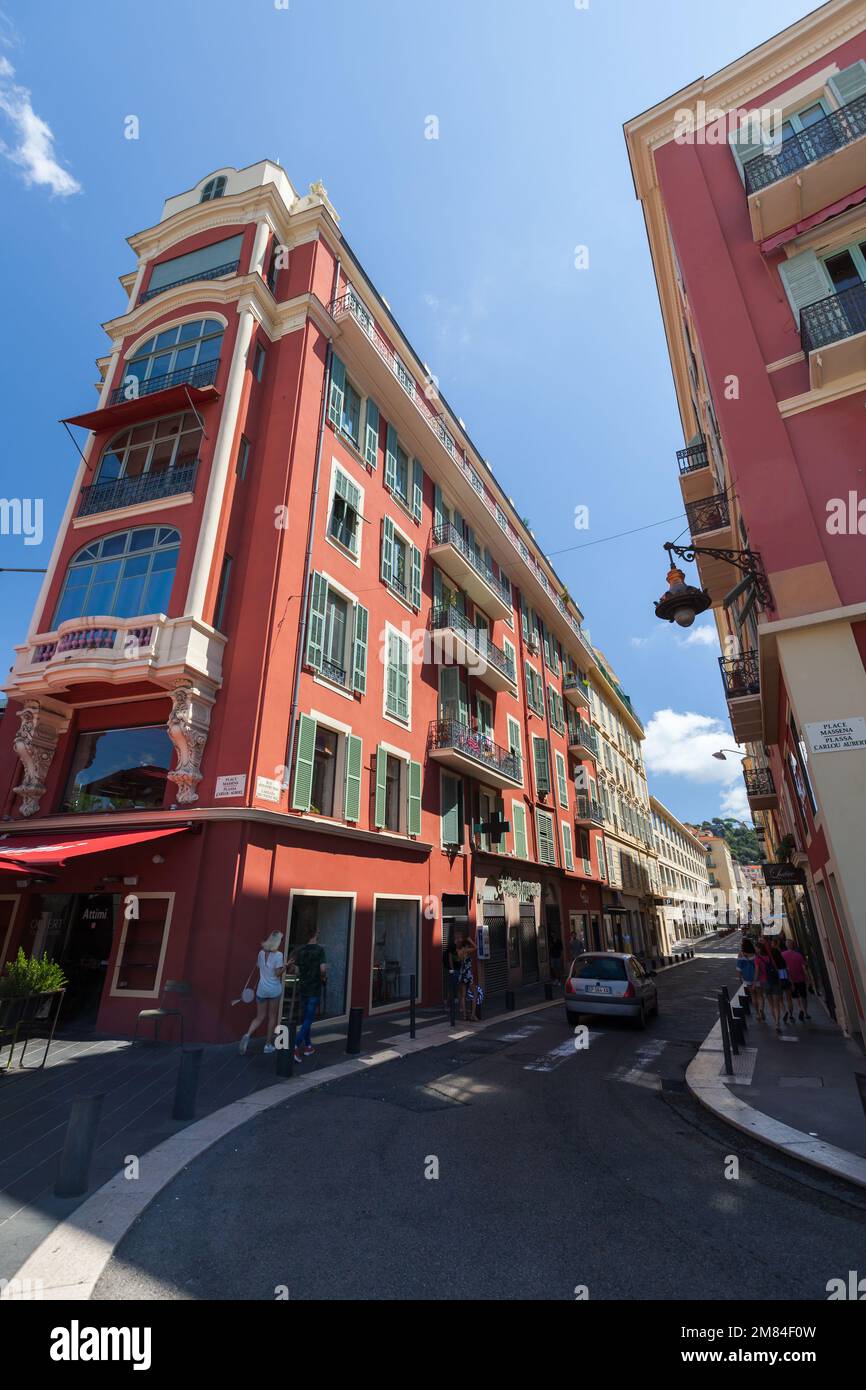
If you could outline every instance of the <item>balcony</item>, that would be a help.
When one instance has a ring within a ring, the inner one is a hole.
[[[702,440],[677,451],[677,458],[682,496],[686,503],[710,496],[717,485],[706,440]]]
[[[600,803],[586,793],[578,792],[576,796],[576,802],[575,819],[578,824],[590,824],[603,825],[603,813]]]
[[[568,741],[569,751],[579,758],[598,758],[598,744],[596,732],[583,720],[576,719],[571,721],[568,733]]]
[[[492,619],[506,620],[513,611],[513,602],[510,594],[478,555],[471,550],[461,533],[449,522],[431,530],[429,555],[457,587],[465,591],[480,608]]]
[[[214,387],[220,363],[217,358],[193,366],[136,383],[135,388],[128,382],[112,390],[106,405],[73,417],[67,417],[65,423],[96,431],[125,426],[163,414],[169,414],[207,403],[218,398],[218,394]]]
[[[80,495],[81,499],[77,515],[83,517],[127,507],[144,507],[157,500],[193,493],[198,465],[198,460],[167,469],[155,470],[132,477],[124,477],[103,483],[98,483],[82,488]]]
[[[211,280],[235,274],[238,270],[239,260],[235,260],[214,268],[194,274],[143,292],[139,297],[138,304],[144,304],[159,295],[184,285],[198,281]]]
[[[577,674],[572,672],[564,672],[562,686],[563,695],[566,702],[576,709],[586,711],[588,717],[590,707],[588,689]]]
[[[16,648],[16,659],[7,687],[20,695],[59,694],[81,685],[149,685],[170,690],[180,676],[205,677],[211,683],[219,685],[225,637],[190,616],[172,619],[159,614],[120,618],[101,615],[67,620],[53,631],[35,635],[29,642]]]
[[[457,721],[450,719],[431,722],[428,738],[428,754],[431,759],[462,775],[468,775],[490,785],[506,788],[522,785],[522,762],[520,756],[495,744],[490,738]]]
[[[732,539],[729,501],[726,494],[720,493],[704,499],[686,503],[686,513],[692,538],[713,536],[713,543],[723,548],[730,548]]]
[[[777,810],[779,803],[771,768],[744,768],[743,772],[749,806],[752,811],[765,810]]]
[[[832,206],[863,184],[864,148],[859,142],[866,133],[866,95],[862,95],[808,128],[785,139],[775,152],[758,156],[745,164],[744,174],[754,240],[762,240]]]
[[[763,737],[759,661],[757,652],[751,652],[739,657],[720,657],[719,660],[733,733],[738,743],[749,741],[761,741]]]
[[[473,627],[461,611],[452,605],[441,605],[432,609],[429,620],[431,659],[437,664],[466,666],[469,672],[494,690],[507,692],[513,695],[517,693],[515,667],[510,657],[492,642],[485,630]]]
[[[811,388],[817,389],[866,370],[866,283],[850,287],[805,307],[800,312],[800,329],[802,346],[809,362]]]

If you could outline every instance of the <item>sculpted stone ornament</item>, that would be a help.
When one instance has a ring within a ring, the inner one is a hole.
[[[173,707],[167,723],[167,731],[178,755],[177,766],[167,774],[169,780],[175,782],[178,788],[177,803],[184,805],[197,801],[197,784],[201,781],[200,764],[208,733],[210,717],[210,705],[190,683],[177,686],[171,693]]]
[[[47,776],[56,751],[59,738],[68,726],[69,716],[45,709],[34,699],[25,703],[19,714],[19,729],[13,742],[13,748],[24,769],[24,776],[20,784],[14,788],[14,793],[22,798],[20,809],[22,816],[29,817],[36,813],[45,794]]]

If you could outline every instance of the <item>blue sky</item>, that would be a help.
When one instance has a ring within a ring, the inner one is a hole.
[[[640,207],[634,195],[621,124],[702,74],[709,74],[808,13],[805,0],[732,0],[713,6],[680,0],[532,0],[287,0],[151,0],[146,8],[90,0],[0,1],[0,262],[6,331],[1,348],[5,405],[2,495],[44,498],[44,542],[0,536],[2,565],[45,565],[78,458],[58,419],[93,406],[94,359],[107,349],[100,323],[123,309],[117,277],[134,266],[124,237],[157,221],[163,200],[218,167],[278,158],[299,190],[323,180],[349,242],[554,563],[651,731],[645,746],[652,790],[679,816],[692,820],[745,807],[737,761],[713,762],[712,748],[731,745],[713,632],[682,634],[656,622],[651,604],[664,587],[663,543],[685,529],[674,454],[682,439]],[[1,574],[0,662],[25,635],[40,576]],[[679,518],[618,540],[604,538],[667,518]],[[589,507],[589,530],[574,529],[576,506]],[[123,138],[128,115],[139,117],[140,139]],[[427,117],[437,116],[439,139],[424,138]],[[589,266],[575,269],[576,246],[588,247]]]

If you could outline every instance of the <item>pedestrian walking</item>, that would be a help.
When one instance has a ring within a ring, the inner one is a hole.
[[[744,936],[736,962],[736,969],[740,976],[745,992],[749,997],[750,1001],[754,1002],[753,998],[755,975],[755,949],[754,944],[749,938]]]
[[[255,1017],[240,1041],[239,1052],[246,1055],[251,1037],[266,1020],[265,1053],[273,1053],[275,1049],[273,1039],[279,1022],[280,1006],[282,995],[282,978],[285,968],[284,956],[279,948],[282,942],[282,932],[276,930],[262,942],[257,958],[258,982],[255,995],[256,1009]]]
[[[794,1022],[793,1002],[791,984],[789,978],[787,966],[781,947],[784,943],[782,939],[779,944],[771,947],[771,957],[778,973],[780,990],[780,995],[783,1011],[782,1022]]]
[[[459,932],[453,930],[445,955],[445,964],[447,972],[448,994],[449,1008],[452,1001],[457,999],[460,986],[460,973],[461,963],[457,941]]]
[[[459,929],[455,934],[454,943],[457,958],[459,962],[458,973],[459,1000],[462,1021],[478,1021],[473,995],[473,1009],[471,1019],[467,1010],[468,994],[473,985],[474,979],[472,964],[472,954],[477,951],[477,946],[474,940],[470,941],[465,931]]]
[[[793,1022],[795,1006],[799,1003],[799,1021],[811,1020],[808,1010],[808,997],[809,975],[808,968],[804,955],[793,945],[783,948],[781,953],[785,961],[791,992],[790,1017]]]
[[[315,1052],[311,1039],[311,1029],[320,1001],[323,987],[326,982],[328,970],[325,951],[318,941],[318,925],[310,929],[306,944],[293,951],[288,964],[297,970],[301,1007],[301,1023],[296,1036],[294,1058],[299,1063],[303,1057],[312,1056]]]
[[[550,939],[549,950],[551,980],[561,986],[563,978],[563,963],[564,947],[562,939],[558,933],[554,933]]]
[[[762,995],[762,1005],[759,1017],[762,1022],[765,1016],[765,1003],[769,1003],[770,1011],[777,1033],[781,1033],[781,988],[777,966],[771,953],[771,947],[765,938],[761,938],[758,943],[755,957],[756,969],[756,982],[759,982]]]

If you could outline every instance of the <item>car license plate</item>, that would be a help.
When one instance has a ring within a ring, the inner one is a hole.
[[[611,987],[600,985],[596,985],[589,988],[587,992],[603,994],[611,994]]]

